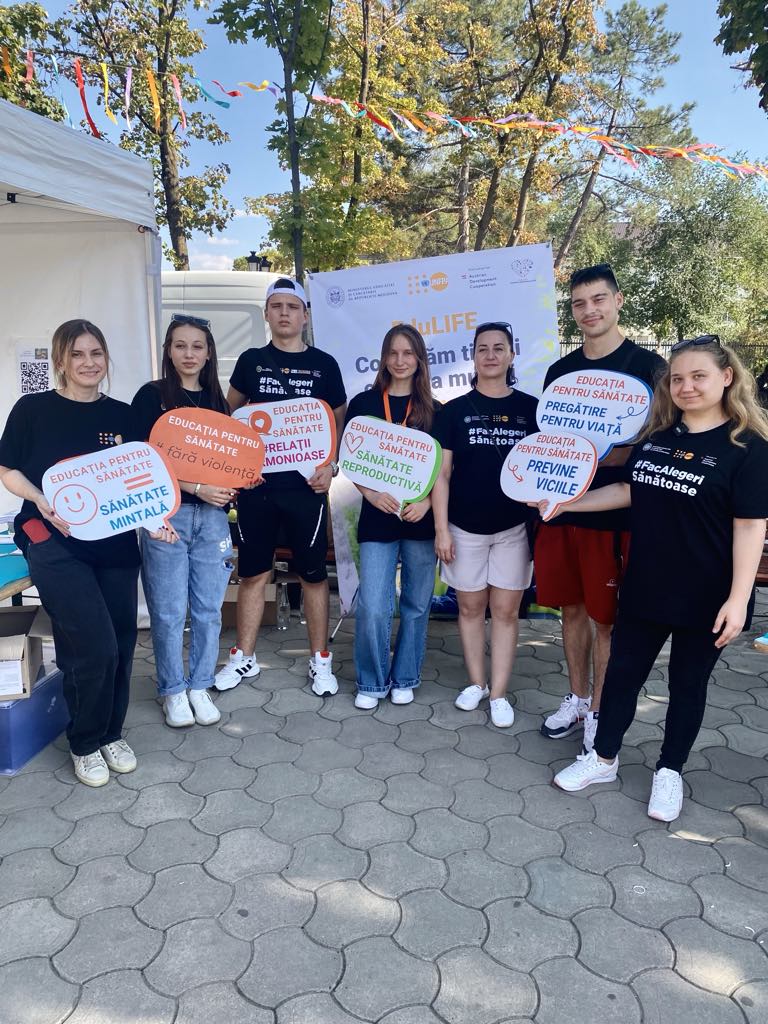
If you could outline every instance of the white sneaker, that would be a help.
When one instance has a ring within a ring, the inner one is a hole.
[[[217,691],[224,691],[233,688],[244,678],[256,678],[260,673],[260,667],[255,658],[255,653],[247,657],[238,647],[232,647],[230,651],[228,664],[221,669],[215,676],[214,686]]]
[[[547,717],[541,727],[541,734],[549,738],[557,739],[567,737],[582,725],[589,710],[590,698],[581,698],[570,692],[562,701],[557,711]]]
[[[554,778],[555,785],[564,790],[571,792],[583,789],[593,784],[611,782],[616,779],[618,767],[618,757],[614,758],[613,763],[605,763],[599,760],[596,752],[592,750],[589,754],[578,755],[574,763],[561,771]]]
[[[99,787],[104,785],[108,782],[110,777],[108,768],[100,751],[96,751],[87,755],[77,755],[71,753],[75,774],[78,780],[91,787]]]
[[[124,739],[119,739],[100,748],[100,752],[108,768],[117,773],[122,774],[129,773],[135,770],[137,766],[137,758],[129,745]]]
[[[490,700],[490,714],[493,725],[499,728],[506,728],[512,726],[514,722],[514,711],[509,702],[506,698],[499,698]]]
[[[332,654],[326,651],[318,652],[309,660],[308,674],[313,692],[318,696],[335,695],[338,691],[338,683],[332,671]]]
[[[378,707],[379,702],[379,698],[363,692],[358,691],[354,701],[355,708],[366,710],[372,710]]]
[[[174,728],[192,726],[195,722],[195,718],[189,703],[188,697],[186,691],[181,692],[166,696],[163,702],[163,708],[166,722],[169,726]]]
[[[583,753],[588,753],[593,749],[598,725],[598,712],[589,711],[584,721],[583,749]]]
[[[187,696],[196,722],[201,725],[207,726],[217,723],[221,718],[221,714],[212,700],[207,690],[203,689],[190,689]]]
[[[654,773],[651,795],[648,808],[648,817],[665,822],[670,822],[675,820],[681,812],[683,800],[683,790],[681,774],[671,769],[663,768]]]
[[[410,704],[414,699],[414,695],[413,688],[401,688],[399,687],[390,689],[390,698],[392,703],[398,705],[403,705]]]
[[[490,695],[489,687],[480,687],[479,685],[471,684],[462,690],[455,700],[455,706],[461,710],[470,711],[475,710],[481,701]]]

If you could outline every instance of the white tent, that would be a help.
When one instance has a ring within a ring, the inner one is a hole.
[[[129,401],[140,385],[156,375],[157,325],[160,306],[160,248],[154,213],[151,164],[106,142],[88,136],[0,100],[0,377],[0,430],[12,405],[32,381],[42,379],[54,329],[62,322],[79,317],[90,319],[105,332],[113,364],[111,395]],[[0,499],[0,511],[11,506],[7,491]]]

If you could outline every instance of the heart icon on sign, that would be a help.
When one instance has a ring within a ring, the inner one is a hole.
[[[363,444],[363,439],[362,435],[354,435],[344,434],[344,442],[352,454]]]
[[[510,266],[515,274],[522,278],[527,276],[533,268],[533,261],[529,259],[516,259],[511,262]]]

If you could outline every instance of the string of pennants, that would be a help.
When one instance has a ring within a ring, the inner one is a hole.
[[[356,119],[366,118],[402,142],[403,134],[427,136],[439,131],[452,128],[468,139],[476,137],[479,126],[501,133],[516,131],[534,131],[547,135],[567,137],[598,144],[605,153],[636,169],[644,160],[682,159],[714,166],[730,177],[738,180],[753,174],[768,182],[768,164],[735,161],[714,151],[719,147],[712,143],[697,143],[685,146],[637,145],[608,135],[600,128],[560,119],[545,121],[529,113],[514,113],[498,119],[475,116],[456,116],[446,113],[388,108],[384,114],[368,105],[313,93],[309,98],[312,102],[340,109],[349,117]],[[92,134],[98,138],[102,137],[88,108],[85,79],[80,57],[73,57],[76,84],[87,123]],[[227,89],[218,79],[211,82],[229,99],[225,100],[212,95],[197,76],[191,77],[201,96],[223,108],[231,107],[230,99],[244,97],[240,89]],[[142,69],[146,79],[153,110],[155,130],[160,131],[161,113],[156,74],[147,67]],[[134,69],[126,67],[122,100],[123,114],[129,131],[132,126],[130,112]],[[108,63],[99,62],[105,114],[114,124],[118,123],[110,102]],[[268,91],[279,100],[284,90],[276,83],[265,80],[257,84],[247,81],[237,84],[254,92]],[[51,57],[54,78],[61,103],[70,126],[74,125],[63,95],[59,65],[55,54],[45,51]],[[181,129],[186,130],[187,123],[178,76],[168,73],[178,107]],[[7,46],[1,46],[0,61],[4,74],[9,81],[22,74],[21,69],[15,74]],[[34,52],[28,48],[23,61],[23,82],[30,83],[34,78]]]

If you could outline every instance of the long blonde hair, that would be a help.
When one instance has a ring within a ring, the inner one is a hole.
[[[716,341],[700,345],[685,347],[670,355],[669,363],[656,385],[649,419],[641,436],[645,438],[654,433],[671,428],[680,419],[680,411],[672,399],[670,388],[671,369],[675,359],[684,352],[697,351],[708,355],[721,371],[730,367],[733,375],[732,382],[726,386],[722,398],[723,411],[732,425],[729,434],[731,443],[740,447],[746,446],[739,438],[746,432],[751,432],[768,441],[768,416],[758,402],[755,382],[753,376],[745,367],[733,349]]]

